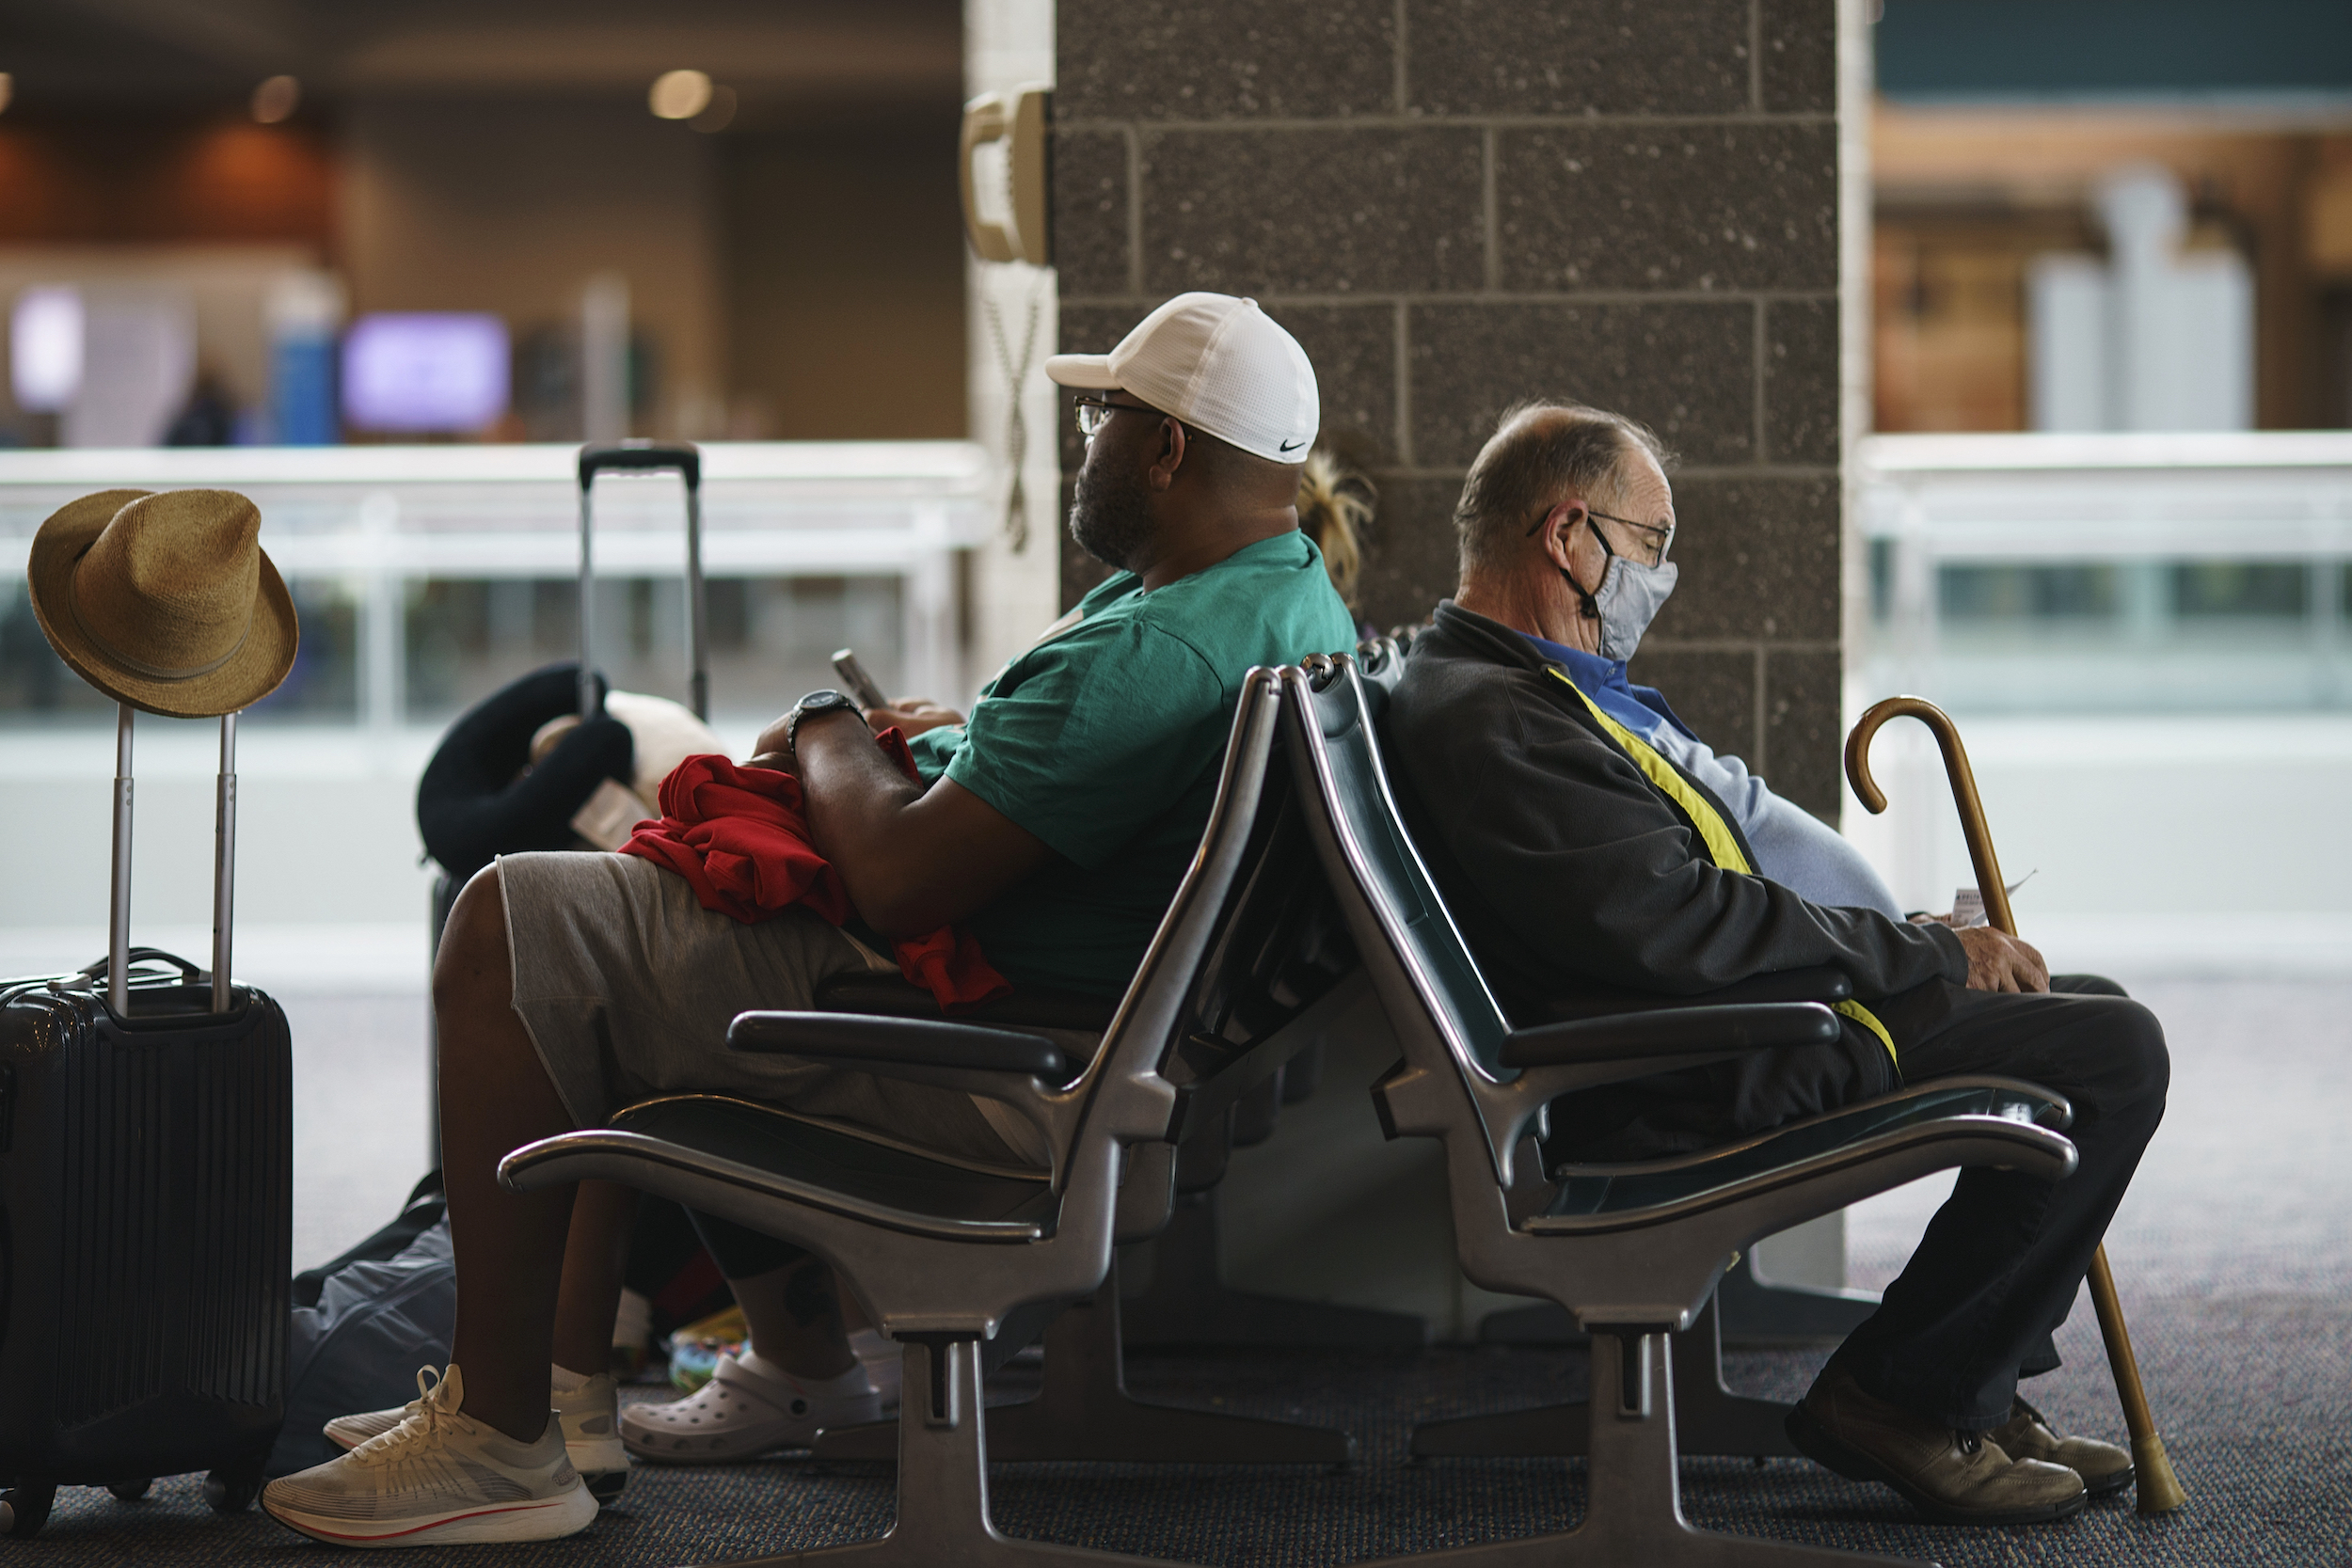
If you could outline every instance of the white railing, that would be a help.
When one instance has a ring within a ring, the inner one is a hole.
[[[1846,721],[1882,696],[1916,691],[1958,713],[2008,876],[2041,873],[2017,899],[2024,930],[2063,969],[2114,970],[2129,975],[2352,974],[2352,832],[2337,805],[2352,786],[2352,632],[2344,594],[2352,558],[2352,432],[2163,435],[1886,436],[1866,439],[1857,454],[1856,515],[1875,604],[1849,624]],[[1849,800],[1842,825],[1912,907],[1945,908],[1955,888],[1974,881],[1935,750],[1921,727],[1899,723],[1881,735],[1872,768],[1894,806],[1875,818]],[[2098,576],[2099,614],[1946,615],[1947,596],[2004,576],[2010,589],[2039,572],[2043,586]],[[2237,566],[2269,574],[2268,614],[2182,613],[2196,574]]]
[[[397,724],[405,635],[403,592],[413,579],[565,578],[578,571],[578,507],[573,446],[444,446],[0,451],[0,587],[22,576],[31,538],[41,520],[70,499],[98,488],[229,487],[249,494],[262,512],[262,546],[288,578],[333,578],[350,587],[358,606],[359,718],[371,728]],[[955,554],[980,539],[987,475],[982,449],[966,442],[716,443],[704,446],[705,571],[710,578],[894,577],[901,581],[902,669],[909,689],[960,692],[962,683]],[[681,571],[683,510],[675,476],[605,477],[596,492],[596,562],[600,576],[664,576]]]
[[[1957,707],[1992,711],[2142,712],[2344,707],[2352,702],[2352,641],[2345,627],[2344,566],[2352,561],[2352,432],[2147,435],[1878,436],[1859,447],[1857,529],[1869,546],[1873,607],[1857,628],[1848,666],[1867,690],[1938,689]],[[1950,567],[2100,567],[2106,603],[2098,616],[2019,615],[1968,626],[1943,614],[1945,575]],[[2211,563],[2301,567],[2303,601],[2296,614],[2204,617],[2180,614],[2168,573]]]

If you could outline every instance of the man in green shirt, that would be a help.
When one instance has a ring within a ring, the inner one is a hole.
[[[596,1509],[575,1469],[612,1491],[628,1447],[647,1457],[699,1462],[746,1457],[877,1413],[877,1391],[845,1337],[833,1279],[817,1259],[741,1232],[715,1240],[755,1341],[691,1402],[618,1416],[606,1363],[618,1288],[616,1235],[634,1196],[596,1184],[517,1197],[495,1182],[501,1155],[666,1090],[715,1090],[765,1100],[977,1161],[1037,1164],[1020,1123],[965,1094],[723,1048],[725,1026],[739,1010],[807,1006],[819,981],[889,962],[803,909],[752,926],[703,910],[687,883],[645,861],[613,854],[509,855],[476,876],[453,909],[435,974],[443,1150],[460,1290],[455,1346],[444,1381],[417,1405],[334,1422],[328,1433],[364,1449],[270,1485],[263,1505],[284,1524],[322,1539],[372,1545],[554,1538],[582,1528]],[[1070,520],[1076,542],[1119,571],[988,684],[968,721],[927,703],[861,715],[839,692],[813,692],[762,736],[755,763],[798,773],[812,833],[870,933],[895,941],[961,921],[1014,987],[1115,996],[1128,982],[1203,832],[1241,679],[1247,670],[1352,646],[1353,626],[1292,505],[1319,417],[1314,372],[1297,343],[1248,299],[1192,293],[1168,301],[1106,356],[1057,356],[1047,373],[1075,390],[1088,450]],[[912,729],[920,779],[910,782],[876,745],[866,720]],[[441,1455],[437,1465],[391,1463],[404,1444]]]
[[[1152,588],[1132,570],[1118,573],[1084,597],[1071,621],[1010,662],[985,689],[970,721],[929,729],[911,743],[925,782],[944,777],[1038,839],[1045,850],[1031,872],[964,919],[993,965],[1016,984],[1101,995],[1123,991],[1204,830],[1242,677],[1252,664],[1292,663],[1305,651],[1345,649],[1355,636],[1312,541],[1293,528],[1247,545],[1213,566]]]

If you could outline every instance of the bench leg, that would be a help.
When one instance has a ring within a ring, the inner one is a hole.
[[[1355,1439],[1345,1432],[1296,1423],[1141,1402],[1129,1394],[1124,1384],[1120,1300],[1115,1271],[1100,1291],[1059,1315],[1044,1333],[1043,1387],[1033,1401],[992,1407],[985,1416],[990,1456],[1000,1461],[1074,1460],[1140,1463],[1288,1463],[1345,1465],[1355,1458]],[[818,1462],[888,1459],[895,1429],[887,1422],[820,1433],[812,1452]]]
[[[1797,1457],[1783,1427],[1790,1407],[1777,1402],[1737,1395],[1724,1382],[1719,1304],[1711,1297],[1690,1331],[1672,1336],[1679,1452],[1683,1454],[1748,1457]],[[1588,1422],[1585,1404],[1576,1402],[1426,1422],[1415,1427],[1408,1450],[1414,1459],[1447,1457],[1575,1457],[1587,1452]]]
[[[1177,1199],[1168,1227],[1156,1240],[1150,1286],[1124,1304],[1128,1338],[1138,1346],[1289,1346],[1317,1348],[1420,1348],[1427,1342],[1427,1323],[1417,1315],[1237,1291],[1225,1286],[1220,1275],[1216,1189]]]
[[[1574,1531],[1395,1558],[1388,1568],[1922,1568],[1915,1561],[1697,1529],[1681,1514],[1675,1427],[1674,1376],[1661,1334],[1626,1330],[1593,1334],[1585,1519]]]
[[[896,1518],[888,1533],[876,1540],[739,1561],[725,1568],[779,1568],[785,1564],[854,1563],[866,1568],[1105,1568],[1151,1563],[1153,1560],[1001,1535],[989,1515],[980,1363],[976,1341],[958,1339],[932,1344],[904,1343]]]

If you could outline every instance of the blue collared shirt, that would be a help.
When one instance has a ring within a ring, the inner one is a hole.
[[[1607,658],[1528,634],[1521,633],[1545,659],[1561,665],[1577,687],[1613,718],[1646,739],[1652,739],[1661,721],[1694,742],[1698,737],[1673,711],[1661,693],[1655,689],[1631,685],[1627,678],[1627,661]]]
[[[1626,664],[1521,632],[1543,658],[1561,667],[1572,682],[1597,706],[1707,786],[1730,811],[1756,854],[1757,873],[1792,889],[1809,901],[1828,907],[1870,907],[1894,919],[1902,919],[1901,906],[1867,860],[1830,827],[1777,796],[1736,756],[1717,754],[1682,721],[1657,689],[1629,683]]]

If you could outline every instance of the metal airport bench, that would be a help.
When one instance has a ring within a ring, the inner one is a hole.
[[[1859,1292],[1831,1292],[1762,1285],[1747,1268],[1753,1251],[1740,1254],[1724,1273],[1690,1328],[1672,1337],[1677,1452],[1686,1455],[1794,1458],[1799,1453],[1786,1433],[1787,1403],[1735,1394],[1726,1382],[1723,1358],[1727,1300],[1740,1291],[1751,1323],[1778,1321],[1791,1339],[1836,1342],[1867,1315],[1877,1298]],[[1585,1402],[1575,1402],[1419,1422],[1408,1440],[1411,1459],[1584,1456],[1589,1427]],[[1615,998],[1611,1003],[1555,1007],[1543,1022],[1553,1022],[1676,1007],[1802,1002],[1831,1005],[1851,997],[1850,978],[1825,967],[1783,972],[1688,999]],[[1490,1315],[1479,1330],[1482,1342],[1581,1345],[1586,1338],[1561,1307],[1549,1303]],[[1375,718],[1402,675],[1404,650],[1394,638],[1359,644],[1357,669]],[[1329,665],[1310,659],[1311,673],[1324,676]]]
[[[1543,1170],[1535,1143],[1546,1106],[1562,1093],[1724,1059],[1745,1051],[1829,1039],[1837,1024],[1829,1008],[1814,1001],[1680,1007],[1513,1029],[1487,990],[1410,841],[1388,787],[1373,726],[1385,692],[1343,657],[1315,670],[1280,672],[1285,739],[1308,800],[1309,826],[1405,1059],[1374,1090],[1389,1132],[1441,1139],[1460,1266],[1480,1286],[1557,1301],[1591,1337],[1585,1515],[1576,1531],[1415,1556],[1418,1568],[1457,1560],[1482,1568],[1582,1563],[1824,1568],[1897,1560],[1697,1530],[1680,1513],[1673,1360],[1663,1353],[1669,1337],[1692,1330],[1731,1256],[1768,1235],[1941,1169],[1988,1164],[2058,1180],[2073,1172],[2075,1149],[2058,1131],[2072,1119],[2064,1101],[2028,1083],[1987,1078],[1940,1081],[1784,1127],[1739,1144],[1665,1162]]]
[[[1233,1288],[1222,1276],[1222,1186],[1232,1151],[1255,1147],[1274,1137],[1283,1109],[1307,1101],[1323,1085],[1326,1037],[1287,1060],[1281,1071],[1234,1106],[1227,1128],[1187,1141],[1179,1150],[1175,1204],[1168,1226],[1150,1245],[1144,1287],[1122,1297],[1121,1314],[1129,1344],[1156,1348],[1420,1349],[1430,1340],[1429,1322],[1416,1313],[1268,1294]],[[1343,1006],[1364,989],[1358,979],[1331,1013],[1336,1023]],[[1309,866],[1319,887],[1320,867]]]
[[[1275,758],[1279,706],[1273,673],[1257,670],[1246,680],[1204,841],[1092,1061],[1080,1071],[1043,1036],[957,1022],[809,1012],[743,1014],[728,1034],[732,1049],[779,1052],[999,1099],[1037,1126],[1053,1152],[1050,1173],[975,1167],[768,1107],[720,1096],[670,1096],[625,1110],[612,1128],[580,1131],[516,1149],[501,1164],[501,1180],[518,1193],[595,1178],[638,1186],[816,1251],[850,1280],[883,1332],[904,1347],[896,1520],[887,1536],[827,1554],[909,1564],[1132,1561],[1110,1554],[997,1535],[988,1516],[980,1347],[1013,1320],[1093,1296],[1109,1275],[1114,1242],[1150,1234],[1168,1218],[1177,1144],[1193,1117],[1218,1117],[1280,1066],[1280,1051],[1313,1036],[1285,1027],[1329,995],[1327,969],[1255,968],[1252,934],[1266,935],[1265,910],[1290,908],[1301,883],[1320,889],[1310,863],[1281,851],[1294,841],[1300,797]]]
[[[1234,1293],[1216,1278],[1213,1196],[1232,1151],[1270,1136],[1281,1106],[1311,1092],[1324,1039],[1366,988],[1305,831],[1285,762],[1278,753],[1260,788],[1263,844],[1254,853],[1232,920],[1206,957],[1192,1024],[1170,1072],[1181,1084],[1169,1201],[1156,1212],[1134,1203],[1122,1214],[1120,1243],[1155,1246],[1150,1288],[1138,1297],[1121,1292],[1119,1256],[1100,1289],[1053,1318],[1042,1333],[1042,1385],[1035,1399],[988,1409],[988,1450],[993,1461],[1085,1460],[1147,1463],[1350,1465],[1357,1454],[1353,1435],[1338,1429],[1137,1401],[1125,1389],[1124,1349],[1138,1317],[1155,1343],[1355,1343],[1344,1332],[1364,1320],[1388,1335],[1381,1342],[1422,1344],[1426,1328],[1417,1317]],[[1026,992],[957,1012],[956,1021],[1056,1032],[1067,1054],[1090,1058],[1119,1003]],[[932,994],[891,974],[850,974],[818,987],[818,1011],[942,1019]],[[898,1450],[894,1420],[822,1431],[812,1454],[822,1463],[892,1461]],[[1337,1331],[1337,1339],[1298,1338],[1314,1328]]]

